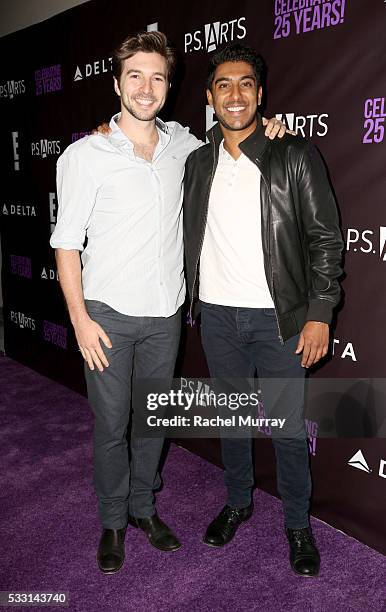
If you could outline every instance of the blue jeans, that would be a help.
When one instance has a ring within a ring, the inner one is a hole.
[[[201,327],[202,341],[211,377],[219,379],[252,378],[256,374],[261,380],[262,397],[266,418],[285,415],[289,432],[288,437],[272,436],[276,456],[277,488],[282,500],[286,528],[303,528],[309,525],[308,515],[311,485],[307,439],[303,419],[305,369],[301,367],[301,355],[294,354],[299,336],[292,337],[282,345],[279,339],[275,310],[270,308],[257,309],[222,306],[202,302],[201,317]],[[228,493],[227,504],[233,507],[246,507],[251,503],[253,483],[254,484],[251,437],[221,439],[222,460],[225,468],[225,481]]]

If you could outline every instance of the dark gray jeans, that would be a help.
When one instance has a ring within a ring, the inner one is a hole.
[[[96,369],[92,372],[85,363],[85,372],[89,401],[95,417],[94,434],[94,483],[99,505],[100,518],[104,528],[117,529],[126,527],[128,513],[138,518],[153,516],[155,510],[154,490],[160,486],[158,467],[164,439],[131,437],[130,452],[128,448],[127,433],[131,408],[135,411],[136,406],[131,404],[136,379],[155,378],[172,381],[180,337],[181,311],[170,317],[137,317],[120,314],[104,303],[86,299],[86,307],[91,318],[99,323],[111,340],[112,348],[108,349],[101,341],[102,346],[110,365],[101,372]]]
[[[308,526],[308,514],[311,489],[308,449],[303,417],[305,371],[300,364],[301,356],[295,354],[298,336],[291,338],[283,345],[279,342],[276,318],[274,309],[241,308],[202,303],[201,316],[202,341],[211,377],[217,379],[252,378],[257,373],[258,378],[265,379],[262,385],[262,395],[266,417],[286,416],[288,437],[273,437],[277,466],[277,487],[283,503],[286,528],[302,528]],[[228,497],[227,503],[233,507],[245,507],[250,504],[254,481],[251,438],[221,438],[222,453]]]

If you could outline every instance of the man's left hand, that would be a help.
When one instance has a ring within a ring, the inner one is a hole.
[[[303,352],[301,363],[302,367],[308,368],[315,364],[323,357],[327,354],[329,341],[329,327],[326,323],[314,321],[307,321],[301,332],[295,353],[298,354]]]
[[[285,124],[278,119],[274,117],[268,120],[266,117],[262,117],[263,126],[266,126],[265,132],[265,136],[271,139],[273,139],[277,137],[282,138],[285,134],[287,130]]]

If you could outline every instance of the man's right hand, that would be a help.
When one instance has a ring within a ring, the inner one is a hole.
[[[97,127],[98,128],[93,129],[91,133],[94,134],[94,135],[99,133],[100,134],[104,136],[108,136],[111,132],[112,131],[108,123],[102,123],[102,124]]]
[[[100,340],[102,340],[105,346],[112,349],[112,343],[107,335],[99,324],[86,315],[85,317],[73,324],[76,337],[81,354],[89,366],[90,370],[94,370],[95,365],[101,373],[103,370],[103,366],[108,367],[109,365],[108,361],[101,347]]]

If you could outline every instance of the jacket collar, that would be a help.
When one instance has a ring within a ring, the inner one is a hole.
[[[264,134],[264,127],[262,124],[260,115],[257,115],[257,126],[254,132],[248,136],[245,140],[240,143],[239,148],[246,156],[254,160],[261,161],[265,149],[269,141]],[[207,133],[208,139],[216,146],[216,153],[218,156],[218,150],[223,137],[219,123],[216,123]]]

